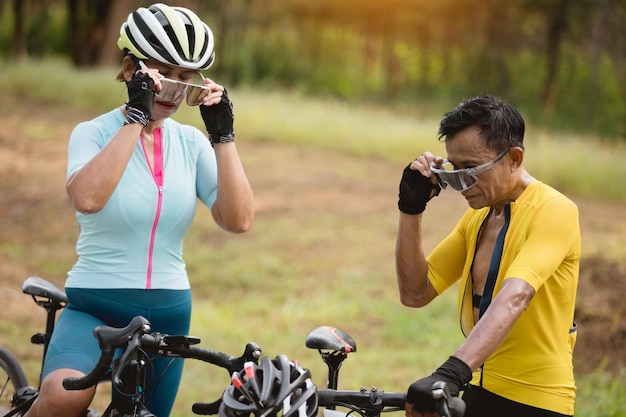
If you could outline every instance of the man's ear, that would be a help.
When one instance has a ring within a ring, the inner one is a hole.
[[[510,162],[511,171],[514,171],[518,169],[522,166],[524,157],[524,150],[520,147],[512,147],[508,154],[508,158]]]

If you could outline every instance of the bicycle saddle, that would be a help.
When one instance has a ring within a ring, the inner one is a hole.
[[[332,350],[347,353],[357,351],[356,343],[352,337],[343,331],[334,327],[328,326],[321,326],[311,331],[306,338],[306,347],[321,350]]]
[[[67,298],[65,292],[60,289],[56,286],[48,281],[42,278],[34,276],[30,276],[24,281],[22,289],[23,293],[35,296],[48,298],[59,303],[67,303]]]

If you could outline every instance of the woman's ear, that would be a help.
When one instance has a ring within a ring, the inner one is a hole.
[[[122,72],[124,80],[128,82],[132,79],[132,77],[137,70],[137,62],[135,58],[127,54],[122,61]]]

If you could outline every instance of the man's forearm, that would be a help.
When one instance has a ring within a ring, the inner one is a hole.
[[[400,213],[395,255],[396,271],[399,293],[402,304],[411,307],[420,307],[426,305],[437,295],[428,278],[428,266],[425,255],[423,251],[421,235],[421,214],[415,215],[411,215]]]

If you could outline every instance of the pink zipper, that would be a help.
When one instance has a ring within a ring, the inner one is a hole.
[[[156,231],[159,220],[162,205],[163,189],[163,163],[162,140],[162,131],[160,128],[154,130],[154,167],[150,166],[149,161],[145,147],[142,140],[142,146],[146,160],[151,171],[153,178],[158,189],[158,193],[157,208],[150,237],[150,242],[148,256],[148,260],[146,280],[146,289],[151,290],[151,284],[153,260],[153,255]]]

